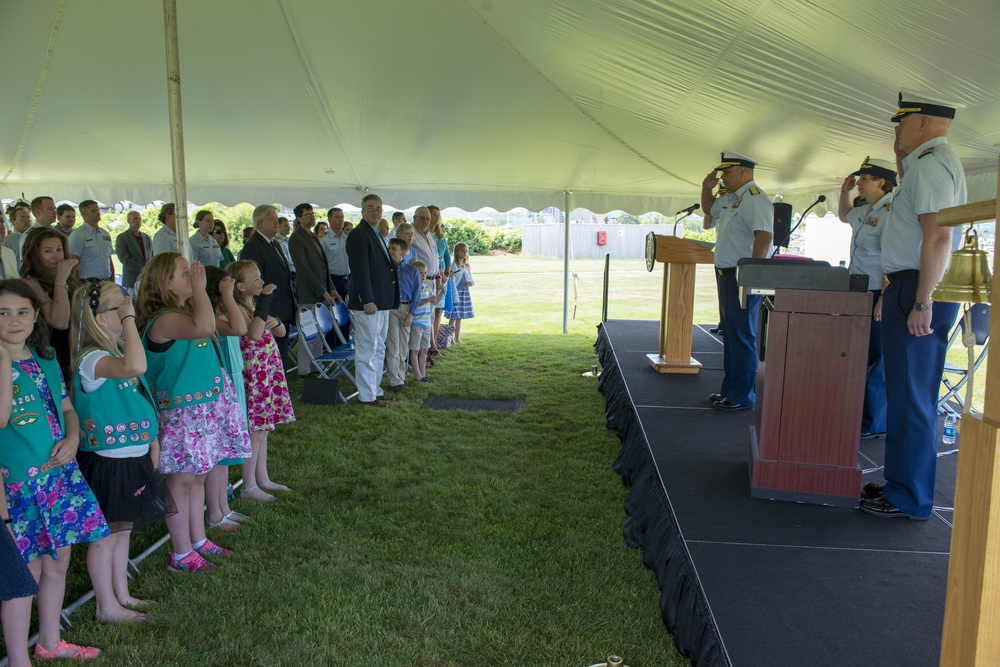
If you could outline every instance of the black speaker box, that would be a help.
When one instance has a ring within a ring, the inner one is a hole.
[[[777,202],[773,204],[774,211],[773,224],[773,246],[788,248],[791,227],[792,211],[792,205],[782,202]]]

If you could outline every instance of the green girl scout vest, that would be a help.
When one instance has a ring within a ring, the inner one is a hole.
[[[0,475],[5,483],[25,482],[49,472],[48,462],[54,442],[44,404],[39,391],[31,377],[20,368],[16,361],[12,361],[12,411],[6,427],[0,430]],[[48,360],[41,358],[34,349],[28,348],[40,368],[53,399],[60,426],[64,432],[59,366],[56,359]]]
[[[130,378],[119,379],[107,378],[97,390],[87,393],[83,391],[80,375],[76,374],[73,386],[73,402],[81,425],[79,450],[93,452],[129,446],[147,445],[158,436],[156,411],[149,398],[152,394],[143,377],[137,378],[148,395],[143,395],[134,379]]]
[[[213,341],[209,339],[177,339],[165,352],[154,352],[149,349],[148,332],[158,315],[149,321],[143,334],[143,339],[146,346],[147,370],[145,378],[151,389],[157,411],[212,402],[219,396],[223,387],[221,363]]]

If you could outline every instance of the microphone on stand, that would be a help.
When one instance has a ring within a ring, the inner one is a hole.
[[[788,236],[789,240],[794,232],[803,221],[808,213],[818,204],[826,201],[827,197],[821,193],[817,198],[801,215],[799,220],[789,232]],[[769,259],[773,257],[779,246],[775,246],[772,251],[771,256]]]
[[[672,233],[673,236],[676,236],[676,232],[677,224],[682,220],[691,215],[696,210],[700,209],[700,203],[695,203],[687,208],[677,212],[675,216],[682,214],[685,214],[681,217],[676,219],[674,225]]]

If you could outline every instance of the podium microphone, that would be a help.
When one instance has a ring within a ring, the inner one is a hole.
[[[676,236],[676,232],[677,224],[682,220],[691,215],[696,210],[700,209],[700,203],[695,203],[687,208],[677,212],[675,216],[682,214],[685,214],[681,217],[676,219],[674,225],[672,233],[673,236]]]
[[[790,241],[791,236],[798,227],[802,223],[806,216],[814,207],[820,203],[825,202],[827,198],[826,195],[820,194],[817,198],[801,215],[799,220],[789,232],[788,237]],[[779,246],[775,246],[770,256],[773,257]]]

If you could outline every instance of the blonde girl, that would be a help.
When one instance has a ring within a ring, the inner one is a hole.
[[[97,648],[73,645],[60,638],[60,617],[72,544],[101,540],[110,534],[100,507],[75,460],[79,439],[78,421],[52,348],[48,344],[48,329],[40,315],[40,302],[32,288],[20,279],[0,281],[0,475],[3,479],[8,516],[5,521],[38,587],[38,639],[33,653],[38,663],[60,658],[83,660],[96,658],[101,653]],[[29,617],[9,619],[7,602],[3,610],[4,629],[20,634]],[[2,577],[15,576],[5,569]]]
[[[463,319],[470,319],[474,317],[474,312],[469,288],[475,285],[472,275],[469,260],[469,250],[466,243],[457,243],[454,249],[454,262],[452,266],[452,274],[450,281],[454,287],[454,307],[445,313],[449,319],[449,323],[455,328],[454,335],[454,343],[461,343],[461,327]]]
[[[198,572],[215,568],[204,556],[225,556],[232,553],[205,538],[205,476],[220,460],[249,456],[249,441],[232,381],[222,368],[214,337],[216,322],[206,289],[205,268],[198,262],[189,263],[180,253],[170,251],[155,255],[144,267],[139,293],[137,319],[147,353],[147,381],[152,391],[158,414],[160,449],[159,471],[167,476],[167,483],[178,513],[165,518],[173,547],[167,569],[176,572]]]
[[[155,470],[159,455],[157,419],[150,391],[143,378],[146,368],[145,354],[136,327],[133,303],[114,282],[85,283],[73,294],[71,326],[72,362],[75,373],[72,394],[81,426],[80,445],[77,461],[96,497],[112,532],[111,536],[89,544],[87,563],[96,598],[95,620],[107,623],[144,621],[147,616],[134,610],[149,604],[130,595],[128,584],[129,539],[133,528],[161,519],[167,511],[169,496],[165,484]]]
[[[274,337],[284,336],[284,327],[276,318],[268,315],[272,293],[276,287],[272,284],[264,285],[259,269],[254,262],[243,260],[227,266],[227,271],[236,280],[235,295],[249,322],[247,334],[239,339],[244,361],[243,378],[245,383],[252,454],[243,464],[243,486],[240,497],[269,503],[276,498],[269,491],[289,491],[288,487],[270,480],[267,462],[268,434],[279,424],[295,422],[295,418],[279,353]]]

